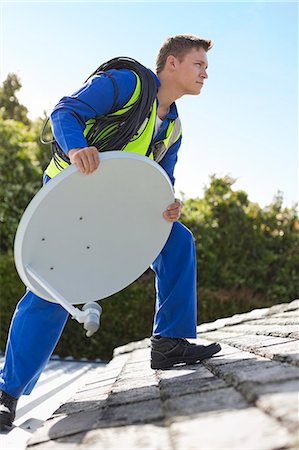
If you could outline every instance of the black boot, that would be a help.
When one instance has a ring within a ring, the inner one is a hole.
[[[5,392],[4,391],[0,391],[0,430],[4,430],[7,427],[11,427],[15,418],[16,408],[17,403],[18,399],[13,397]]]
[[[207,346],[194,344],[189,342],[184,338],[154,337],[151,338],[151,369],[167,369],[172,367],[173,365],[181,363],[190,364],[194,364],[199,361],[209,358],[220,351],[221,347],[219,343],[213,343]]]

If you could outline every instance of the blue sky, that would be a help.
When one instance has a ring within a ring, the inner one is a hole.
[[[201,196],[204,185],[208,184],[210,175],[214,173],[219,176],[228,174],[237,179],[234,189],[244,189],[251,200],[263,206],[270,203],[278,189],[284,193],[285,205],[290,206],[298,200],[298,2],[172,2],[110,2],[51,2],[1,1],[0,76],[2,82],[9,72],[18,73],[23,85],[19,97],[34,118],[51,109],[63,95],[71,94],[98,65],[115,56],[131,56],[149,67],[154,68],[156,54],[163,40],[168,36],[179,34],[196,34],[214,40],[214,48],[208,53],[209,65],[209,78],[200,96],[186,96],[177,102],[183,125],[183,142],[176,171],[176,190],[184,192],[187,197]]]

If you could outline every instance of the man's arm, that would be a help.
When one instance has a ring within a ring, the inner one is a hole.
[[[170,147],[163,158],[159,163],[167,173],[171,181],[174,187],[175,182],[174,173],[175,166],[177,162],[177,158],[178,151],[181,145],[182,134],[179,139]],[[183,204],[179,199],[175,199],[175,202],[168,206],[167,210],[163,213],[163,217],[167,220],[171,222],[177,221],[180,217]]]
[[[99,166],[99,155],[95,146],[89,147],[84,135],[85,124],[89,119],[102,116],[112,111],[112,104],[119,109],[124,106],[131,96],[135,88],[136,77],[130,70],[124,69],[122,70],[112,70],[107,73],[99,75],[93,77],[71,96],[63,97],[54,109],[50,117],[52,126],[53,134],[60,147],[69,157],[72,163],[77,164],[80,171],[86,174],[92,173]],[[116,91],[111,76],[114,80],[117,88]]]

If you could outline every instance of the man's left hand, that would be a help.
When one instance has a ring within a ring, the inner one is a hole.
[[[164,211],[163,216],[167,221],[173,222],[177,221],[180,217],[183,204],[179,199],[175,199],[175,202],[169,205],[166,211]]]

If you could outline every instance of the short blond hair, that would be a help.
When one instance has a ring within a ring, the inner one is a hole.
[[[191,35],[179,35],[167,38],[162,45],[158,53],[156,61],[156,72],[157,74],[162,71],[165,65],[168,55],[173,55],[181,61],[187,53],[194,48],[197,49],[203,48],[206,52],[212,48],[213,44],[212,40],[205,39],[197,36]]]

